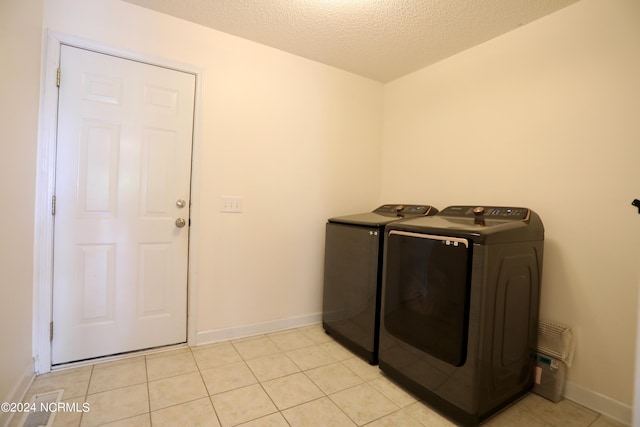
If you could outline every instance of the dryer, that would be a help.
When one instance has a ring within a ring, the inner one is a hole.
[[[442,414],[463,425],[477,425],[525,394],[533,387],[543,252],[544,228],[539,216],[529,208],[507,207],[450,206],[433,216],[389,224],[385,231],[385,258],[381,308],[379,363],[386,375],[416,394]]]
[[[380,297],[380,291],[382,280],[382,262],[384,238],[384,226],[404,219],[436,214],[437,209],[427,205],[386,204],[379,207],[372,212],[330,218],[326,225],[323,301],[322,323],[325,331],[342,344],[371,363],[377,364]]]

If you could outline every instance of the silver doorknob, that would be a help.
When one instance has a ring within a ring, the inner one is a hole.
[[[186,204],[185,200],[179,199],[176,202],[176,206],[179,208],[183,208],[187,205]]]
[[[176,227],[181,228],[185,226],[186,224],[186,223],[185,219],[181,218],[177,218],[175,222]]]

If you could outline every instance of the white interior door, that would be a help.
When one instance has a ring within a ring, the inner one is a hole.
[[[185,342],[187,330],[187,282],[191,161],[195,75],[63,45],[61,50],[55,198],[52,365],[153,347]],[[179,219],[184,219],[185,225],[180,227]]]

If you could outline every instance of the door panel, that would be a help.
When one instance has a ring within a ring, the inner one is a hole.
[[[78,308],[80,312],[80,320],[82,324],[114,322],[115,272],[115,245],[78,245],[76,254],[77,266],[76,278],[79,292],[78,298],[81,305]]]
[[[62,45],[56,166],[56,202],[54,250],[52,364],[58,364],[186,341],[188,242],[188,226],[179,229],[175,224],[177,218],[189,219],[192,133],[195,75]],[[182,208],[175,203],[185,199],[186,205]]]

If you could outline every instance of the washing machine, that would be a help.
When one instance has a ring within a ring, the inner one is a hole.
[[[438,210],[428,205],[385,204],[370,212],[339,217],[329,219],[326,226],[323,302],[322,322],[326,332],[349,349],[373,364],[377,364],[380,299],[380,292],[382,277],[382,262],[384,238],[384,227],[388,224],[409,218],[421,217],[435,214]]]
[[[386,228],[379,353],[379,366],[387,376],[414,393],[435,409],[458,424],[472,426],[479,424],[524,395],[533,388],[543,253],[544,229],[540,217],[530,209],[521,207],[450,206],[433,216],[389,224]]]

